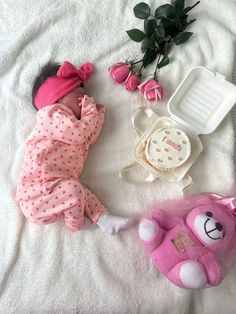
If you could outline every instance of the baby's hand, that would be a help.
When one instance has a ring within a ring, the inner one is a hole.
[[[86,95],[82,98],[81,102],[81,106],[83,107],[87,107],[85,106],[89,105],[95,104],[93,97],[90,97]]]
[[[86,95],[80,100],[79,105],[81,108],[81,118],[82,118],[89,115],[98,115],[98,114],[97,110],[96,105],[93,98]]]

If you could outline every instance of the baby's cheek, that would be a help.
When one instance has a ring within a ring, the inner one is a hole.
[[[84,94],[85,96],[85,91],[81,91],[78,96],[78,100],[79,98],[83,98]]]

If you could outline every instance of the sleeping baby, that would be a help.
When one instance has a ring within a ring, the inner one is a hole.
[[[48,63],[42,70],[40,74],[35,80],[32,92],[33,104],[38,111],[36,124],[26,143],[24,160],[21,168],[19,182],[17,188],[16,199],[24,215],[33,222],[39,224],[50,224],[63,217],[66,225],[71,231],[77,231],[83,229],[85,222],[85,215],[105,232],[113,234],[122,229],[126,229],[131,223],[131,219],[112,215],[108,213],[107,209],[89,189],[80,183],[79,178],[90,146],[96,142],[103,124],[105,110],[104,106],[95,104],[94,99],[85,95],[84,83],[93,74],[93,64],[85,63],[78,69],[66,60],[62,65]]]

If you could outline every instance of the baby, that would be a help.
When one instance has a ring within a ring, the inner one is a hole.
[[[66,226],[73,231],[81,230],[85,223],[85,215],[94,223],[98,225],[102,230],[110,234],[116,233],[120,230],[128,227],[132,223],[131,219],[115,216],[108,213],[107,209],[88,188],[82,185],[79,180],[90,146],[96,142],[103,124],[105,110],[104,106],[95,104],[93,98],[86,96],[83,83],[93,74],[93,64],[85,63],[78,69],[66,60],[61,66],[49,62],[42,70],[40,74],[35,80],[32,92],[33,104],[38,111],[36,125],[26,142],[25,155],[17,188],[16,199],[19,204],[24,215],[33,222],[39,224],[50,224],[64,216]]]

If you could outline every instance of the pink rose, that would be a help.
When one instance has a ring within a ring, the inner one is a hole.
[[[130,72],[128,77],[127,78],[125,82],[125,86],[126,90],[131,91],[129,92],[134,92],[137,88],[141,81],[140,81],[139,77],[138,77]]]
[[[124,82],[128,76],[130,72],[130,66],[124,63],[120,62],[115,64],[110,67],[109,68],[109,72],[112,78],[119,84]]]
[[[138,86],[145,99],[146,99],[153,102],[156,101],[158,101],[162,99],[164,90],[163,88],[156,80],[152,79],[152,80],[147,81]]]

